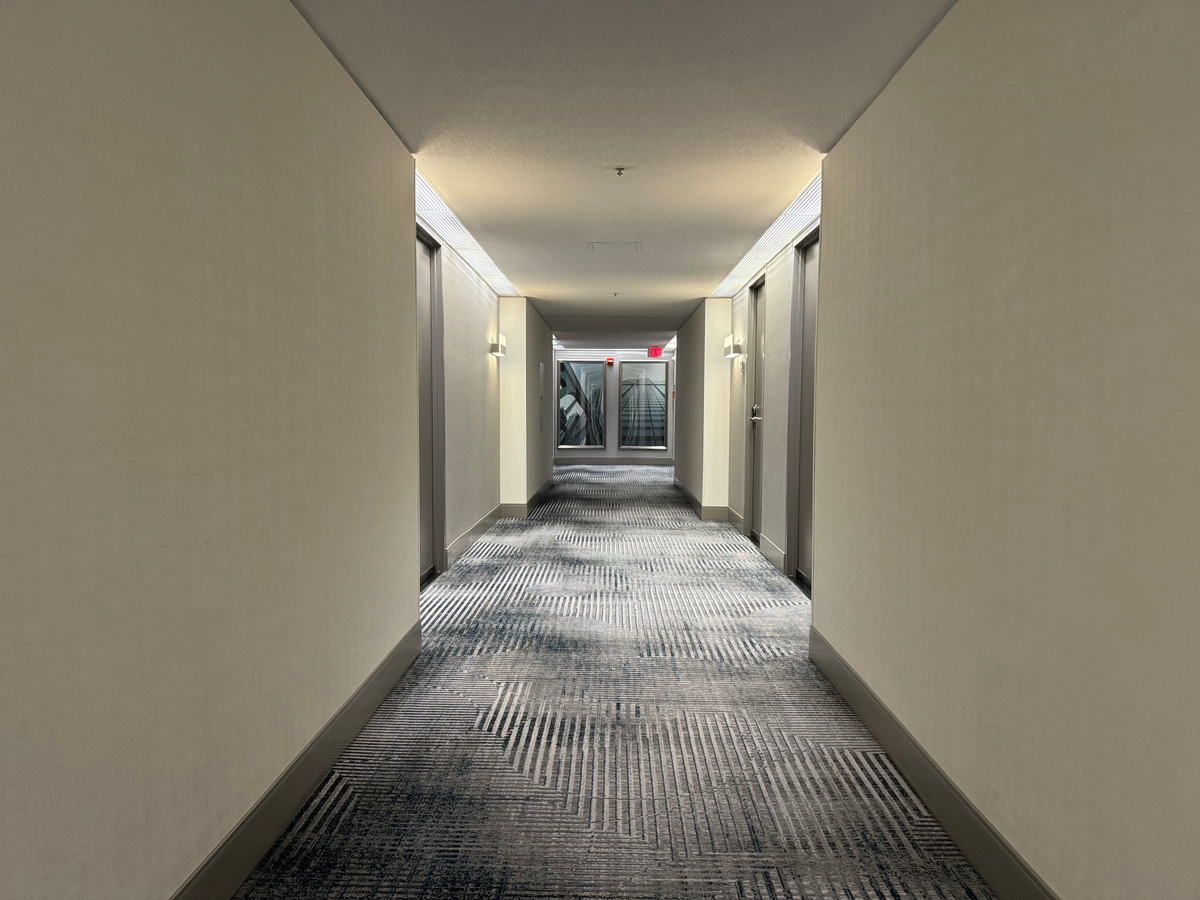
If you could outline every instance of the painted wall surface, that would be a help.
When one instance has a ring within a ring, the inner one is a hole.
[[[702,310],[705,318],[703,377],[704,381],[702,494],[699,495],[704,506],[727,507],[729,500],[730,390],[731,370],[737,361],[724,358],[724,340],[731,332],[731,301],[727,298],[710,298],[705,300]],[[678,459],[679,448],[677,443],[676,455]]]
[[[745,517],[745,490],[748,410],[747,401],[748,381],[746,368],[746,353],[748,349],[748,316],[749,290],[742,290],[731,301],[731,332],[743,349],[743,355],[732,360],[729,371],[729,446],[728,469],[728,505],[734,517]]]
[[[520,502],[524,502],[533,497],[552,476],[554,446],[557,423],[553,408],[555,373],[551,330],[533,306],[527,302],[525,315],[526,333],[525,341],[526,373],[526,496]]]
[[[500,504],[500,414],[499,359],[490,353],[490,345],[499,331],[499,298],[495,291],[451,249],[444,246],[440,252],[444,326],[446,521],[446,544],[451,545]]]
[[[1200,554],[1195,551],[1200,528],[1200,182],[1195,171],[1200,152],[1200,3],[1111,4],[960,1],[825,161],[816,422],[814,621],[818,627],[955,782],[1064,900],[1200,897],[1200,796],[1194,771],[1200,739]]]
[[[523,297],[500,297],[499,302],[499,330],[507,339],[506,356],[499,360],[499,376],[500,480],[501,502],[507,504],[523,504],[528,497],[527,482],[528,465],[527,456],[528,427],[527,422],[528,403],[527,316],[528,301]]]
[[[675,418],[675,399],[668,395],[668,409],[667,450],[619,449],[619,374],[621,360],[642,362],[648,360],[645,350],[625,350],[599,349],[594,351],[572,350],[556,350],[552,379],[554,394],[553,432],[555,464],[559,465],[575,463],[598,464],[661,464],[668,465],[673,464],[676,425]],[[614,358],[614,365],[608,368],[605,386],[606,424],[605,431],[606,447],[562,448],[557,446],[558,360],[602,361],[609,357]],[[668,362],[667,374],[669,391],[673,390],[676,381],[673,353],[668,351],[663,354],[663,361]]]
[[[782,569],[788,530],[786,502],[787,492],[789,396],[792,337],[791,333],[796,267],[795,249],[789,246],[774,257],[766,267],[764,286],[766,343],[765,351],[763,420],[761,424],[763,445],[762,452],[763,479],[761,547],[774,564]]]
[[[677,391],[676,408],[675,477],[703,504],[705,400],[706,379],[705,374],[705,305],[701,305],[679,329],[675,354]]]
[[[0,156],[0,297],[0,747],[0,897],[164,899],[180,886],[417,621],[417,484],[413,161],[405,148],[289,3],[8,3],[0,11]]]

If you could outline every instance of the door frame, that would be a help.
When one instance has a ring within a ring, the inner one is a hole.
[[[447,568],[446,528],[445,419],[444,318],[442,267],[443,248],[439,241],[417,221],[415,237],[431,249],[430,315],[431,319],[432,413],[433,537],[434,542],[433,575],[423,583],[430,581]]]
[[[753,526],[755,507],[761,502],[761,498],[755,496],[754,485],[755,470],[758,466],[758,455],[755,451],[757,438],[761,437],[750,421],[754,403],[756,379],[758,375],[758,353],[759,329],[762,323],[758,322],[758,308],[760,299],[765,288],[765,272],[751,284],[747,292],[747,320],[745,353],[747,366],[743,382],[744,404],[744,480],[742,533],[754,540]]]
[[[800,506],[802,411],[805,290],[805,251],[820,240],[820,226],[819,222],[794,244],[793,294],[792,298],[788,401],[788,425],[786,491],[786,520],[787,524],[784,574],[803,582],[810,581],[799,573],[799,518]],[[803,585],[811,593],[811,583]],[[813,345],[815,358],[815,334]],[[815,375],[815,359],[813,369]]]

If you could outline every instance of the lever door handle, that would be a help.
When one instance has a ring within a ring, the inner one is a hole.
[[[763,417],[759,416],[751,416],[749,420],[753,422],[763,421]]]

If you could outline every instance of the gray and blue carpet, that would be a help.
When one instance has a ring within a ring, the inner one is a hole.
[[[557,469],[549,498],[527,520],[503,520],[421,595],[424,652],[236,896],[242,900],[321,898],[635,898],[802,900],[992,900],[988,888],[923,806],[855,715],[807,658],[810,601],[730,525],[697,521],[664,467],[574,467]]]

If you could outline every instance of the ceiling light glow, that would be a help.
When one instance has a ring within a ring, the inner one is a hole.
[[[819,219],[821,210],[821,175],[819,172],[813,179],[737,264],[732,269],[710,297],[731,297],[738,293],[772,258],[806,232]]]
[[[415,175],[416,215],[421,224],[444,245],[450,247],[460,256],[501,296],[520,296],[518,291],[470,233],[456,215],[417,168]]]

